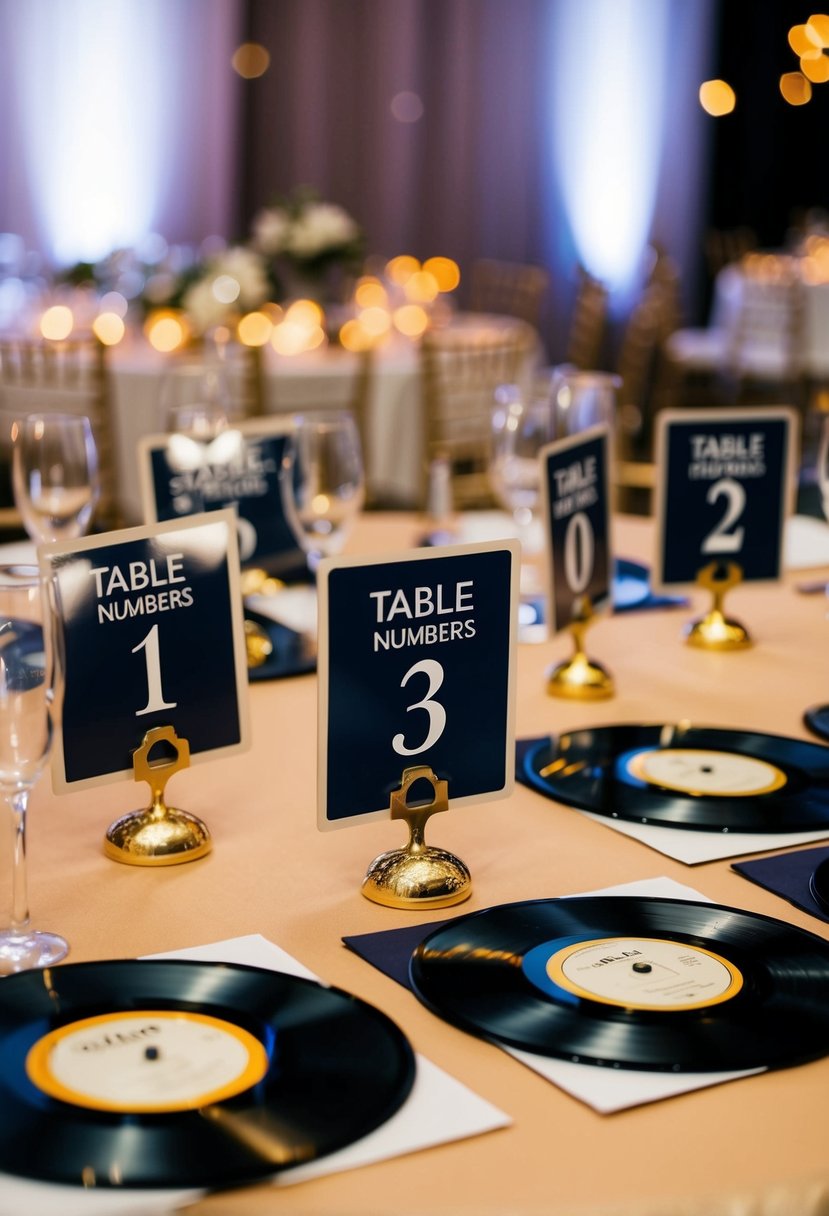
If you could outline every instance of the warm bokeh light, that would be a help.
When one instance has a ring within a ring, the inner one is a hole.
[[[804,24],[799,24],[791,27],[788,33],[788,41],[791,48],[799,58],[816,59],[822,52],[820,38],[811,32],[810,27]]]
[[[825,55],[821,55],[815,59],[800,59],[800,70],[807,79],[813,83],[818,84],[825,83],[829,78],[829,58]]]
[[[43,337],[49,340],[58,341],[66,339],[72,331],[74,320],[72,310],[66,305],[54,305],[46,310],[41,318],[40,325],[40,331]]]
[[[387,333],[391,327],[391,318],[387,310],[381,307],[370,307],[362,310],[357,319],[362,329],[372,338],[377,338]]]
[[[732,112],[736,104],[736,96],[732,87],[726,81],[719,79],[704,81],[699,87],[699,100],[702,107],[709,115],[718,117]]]
[[[386,275],[395,284],[403,286],[413,274],[417,273],[421,268],[419,260],[411,255],[399,255],[388,262],[386,268]]]
[[[284,319],[275,326],[270,337],[270,344],[276,352],[283,355],[294,355],[313,350],[324,344],[327,336],[323,327],[324,313],[316,301],[301,299],[293,302],[286,311]]]
[[[109,346],[117,345],[125,335],[125,324],[121,316],[112,311],[105,311],[98,314],[92,325],[93,332],[102,344]]]
[[[363,328],[358,319],[352,318],[345,322],[339,331],[338,335],[341,346],[348,351],[361,352],[371,349],[375,344],[370,334]]]
[[[384,307],[387,303],[387,293],[385,287],[376,277],[367,276],[360,279],[356,286],[354,296],[356,305],[361,308]]]
[[[212,284],[211,290],[214,297],[222,304],[231,304],[238,299],[241,292],[241,286],[237,279],[230,275],[226,274],[221,274],[216,277]]]
[[[432,303],[439,293],[438,283],[433,275],[424,270],[420,270],[410,276],[405,282],[404,291],[407,300],[413,303]]]
[[[182,315],[172,311],[160,311],[151,314],[147,319],[144,326],[145,335],[153,348],[161,353],[169,353],[181,347],[186,341],[189,335],[189,331]]]
[[[393,317],[393,322],[398,331],[408,337],[414,338],[419,337],[425,332],[429,325],[429,317],[425,309],[418,304],[406,304],[394,310]]]
[[[234,53],[231,59],[232,68],[244,79],[254,79],[262,76],[267,70],[270,64],[270,55],[266,48],[260,44],[252,42],[240,44]]]
[[[809,19],[806,25],[806,35],[813,42],[823,48],[829,48],[829,15],[823,14],[813,14]]]
[[[243,316],[239,321],[237,328],[238,339],[244,345],[250,347],[264,346],[272,335],[274,323],[264,311],[254,311]]]
[[[427,259],[423,266],[423,270],[434,278],[441,293],[453,292],[460,284],[460,271],[457,263],[451,259],[437,256]]]
[[[779,84],[781,94],[790,105],[796,106],[806,104],[811,99],[812,91],[810,83],[800,71],[783,74],[780,78]]]

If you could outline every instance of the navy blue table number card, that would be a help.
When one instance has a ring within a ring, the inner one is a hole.
[[[447,780],[450,808],[507,796],[514,783],[514,702],[520,542],[509,540],[408,552],[379,558],[331,558],[321,563],[318,576],[319,610],[319,733],[318,826],[324,830],[389,816],[390,798],[407,768],[428,765],[439,780]]]
[[[249,419],[222,431],[208,441],[178,433],[146,436],[139,442],[139,466],[144,517],[147,522],[164,521],[235,506],[238,517],[239,554],[242,565],[262,567],[275,576],[297,567],[305,570],[305,559],[286,517],[282,499],[280,473],[291,428],[290,419],[283,417]]]
[[[549,589],[549,630],[552,635],[569,626],[582,615],[585,599],[589,600],[591,615],[610,608],[613,569],[610,538],[609,441],[608,427],[602,426],[589,429],[546,446],[539,455],[541,467],[542,513],[546,536]]]
[[[178,737],[188,739],[192,762],[247,749],[250,743],[247,674],[235,513],[229,508],[212,513],[42,546],[38,550],[42,574],[52,580],[58,605],[64,669],[62,711],[53,749],[53,788],[63,793],[133,776],[132,755],[152,726],[172,725]]]
[[[655,451],[657,475],[655,498],[656,538],[653,584],[661,589],[694,584],[701,570],[712,565],[737,564],[743,581],[774,581],[782,576],[784,522],[793,505],[797,440],[797,415],[786,407],[747,407],[743,409],[665,411],[657,416]]]

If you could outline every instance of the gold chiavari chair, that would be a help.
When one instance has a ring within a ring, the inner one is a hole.
[[[31,413],[62,412],[84,414],[89,417],[97,447],[101,492],[95,515],[96,526],[100,528],[117,527],[120,520],[116,488],[117,476],[112,417],[106,361],[106,347],[93,334],[59,341],[37,338],[7,336],[0,339],[0,416],[2,420],[3,461],[10,460],[10,432],[13,419]]]
[[[493,259],[479,259],[472,264],[469,308],[475,312],[508,315],[524,321],[540,332],[542,327],[543,314],[550,283],[550,276],[546,269],[535,265],[501,261]]]
[[[565,362],[582,370],[590,370],[602,366],[602,353],[608,310],[608,291],[606,285],[592,276],[584,268],[579,267],[579,280],[576,292],[567,344]]]
[[[537,349],[537,334],[529,324],[519,321],[507,328],[478,329],[461,327],[430,331],[423,338],[421,348],[425,453],[427,469],[436,458],[445,458],[449,461],[454,506],[459,509],[492,506],[494,502],[488,472],[491,444],[491,419],[495,390],[500,384],[521,382],[527,372],[533,351]]]

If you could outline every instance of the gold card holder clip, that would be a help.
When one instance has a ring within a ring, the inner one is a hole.
[[[574,652],[571,658],[556,665],[548,674],[547,693],[552,696],[582,700],[595,700],[606,699],[616,694],[613,678],[601,664],[587,656],[584,643],[584,636],[589,627],[596,619],[589,597],[583,595],[577,604],[573,619],[568,627],[573,639]]]
[[[742,582],[742,569],[737,563],[729,562],[723,567],[719,562],[713,562],[700,570],[697,576],[697,585],[712,593],[712,606],[708,613],[691,623],[684,632],[687,644],[700,648],[720,651],[746,648],[754,644],[748,630],[738,621],[726,616],[723,609],[724,594]]]
[[[198,859],[210,851],[212,844],[208,829],[202,821],[185,811],[168,806],[164,799],[165,788],[170,778],[190,765],[190,752],[188,740],[179,738],[172,726],[157,726],[146,732],[142,744],[133,754],[134,780],[147,782],[152,793],[149,807],[129,813],[111,824],[105,835],[104,852],[111,859],[128,864],[146,866],[170,865]],[[175,752],[174,758],[151,761],[150,754],[158,743],[168,743]]]
[[[430,816],[449,809],[447,781],[437,778],[430,766],[415,766],[404,770],[400,788],[392,792],[390,803],[391,819],[403,819],[409,827],[409,840],[406,847],[381,854],[370,865],[361,888],[363,895],[374,902],[393,908],[422,909],[447,907],[464,901],[471,893],[471,876],[465,864],[452,854],[442,849],[426,845],[424,835],[426,823]],[[424,804],[409,805],[408,795],[413,785],[420,780],[426,780],[432,787],[432,800]]]

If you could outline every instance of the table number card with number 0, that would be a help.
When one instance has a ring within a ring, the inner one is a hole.
[[[743,581],[777,580],[781,577],[784,523],[793,501],[798,419],[792,410],[782,407],[760,407],[729,410],[668,410],[657,416],[656,449],[656,555],[652,581],[657,588],[694,584],[700,571],[714,563],[739,565]]]
[[[61,725],[53,752],[53,786],[59,793],[133,776],[132,756],[151,727],[171,724],[179,738],[188,739],[193,762],[249,747],[247,678],[235,517],[231,508],[209,514],[39,547],[42,574],[52,577],[58,604],[65,673]]]
[[[388,816],[391,792],[400,787],[404,769],[425,764],[447,783],[451,807],[509,795],[514,779],[514,683],[519,543],[512,541],[422,550],[376,559],[329,559],[321,564],[319,575],[319,751],[318,824],[325,829]]]
[[[606,426],[589,429],[546,446],[540,453],[542,500],[542,515],[546,534],[550,585],[549,632],[553,634],[573,623],[581,614],[585,599],[589,600],[591,613],[609,608],[612,576],[609,511],[609,434]]]
[[[296,566],[304,568],[305,561],[285,514],[281,492],[280,474],[291,423],[287,418],[256,418],[221,431],[209,441],[181,433],[145,436],[138,446],[144,516],[148,522],[166,521],[234,505],[236,509],[240,559],[243,565],[260,565],[276,575]]]

